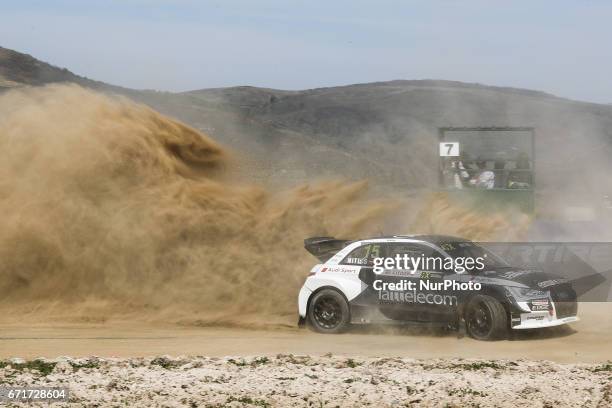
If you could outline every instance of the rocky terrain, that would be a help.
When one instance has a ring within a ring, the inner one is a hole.
[[[285,355],[249,357],[245,358],[170,357],[119,359],[85,358],[23,361],[18,359],[1,362],[0,381],[3,386],[69,387],[69,401],[53,406],[204,406],[208,407],[241,406],[275,407],[280,406],[328,407],[375,406],[420,406],[541,407],[563,407],[567,406],[604,407],[612,405],[612,364],[558,364],[545,361],[469,360],[457,359],[435,360],[418,360],[403,358],[377,358],[358,359],[327,355],[318,357]]]

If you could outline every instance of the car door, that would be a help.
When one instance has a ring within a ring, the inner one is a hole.
[[[383,243],[379,242],[365,243],[354,249],[339,262],[340,265],[354,268],[359,267],[358,277],[361,283],[361,290],[360,294],[349,302],[353,318],[358,321],[363,317],[366,320],[372,320],[369,311],[372,307],[377,307],[377,302],[372,289],[372,284],[376,276],[373,271],[374,259],[379,258],[384,258],[385,256]]]
[[[402,281],[405,283],[412,282],[412,289],[407,288],[400,291],[378,291],[379,307],[382,314],[391,319],[396,320],[422,322],[443,323],[453,320],[456,312],[456,300],[450,290],[444,289],[444,280],[447,275],[443,267],[445,257],[435,249],[427,245],[418,243],[405,243],[396,242],[386,244],[384,251],[389,258],[409,258],[413,260],[409,265],[401,265],[397,268],[385,270],[379,277],[383,282],[396,284]]]

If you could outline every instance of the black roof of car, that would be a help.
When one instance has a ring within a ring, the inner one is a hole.
[[[403,237],[425,241],[437,245],[442,243],[461,242],[469,242],[469,240],[464,238],[454,236],[444,235],[436,235],[430,234],[432,235],[423,235],[401,236],[395,236],[398,237]]]
[[[401,235],[381,236],[365,238],[360,239],[355,241],[365,241],[373,239],[399,239],[403,238],[423,241],[438,245],[443,243],[462,242],[472,242],[469,240],[464,238],[453,236],[447,235],[425,234],[419,235]],[[347,244],[354,241],[347,241],[346,240]]]

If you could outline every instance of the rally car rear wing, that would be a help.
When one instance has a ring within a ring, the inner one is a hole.
[[[316,257],[322,262],[326,262],[341,249],[347,245],[352,240],[346,240],[336,239],[333,237],[312,237],[304,240],[304,246],[307,251]]]

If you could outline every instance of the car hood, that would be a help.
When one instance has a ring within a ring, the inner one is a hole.
[[[545,289],[551,286],[557,285],[569,282],[568,280],[556,274],[546,273],[541,270],[535,269],[513,268],[502,268],[504,269],[496,270],[484,271],[476,275],[491,283],[501,284],[507,286],[512,286],[527,287],[537,289]]]

